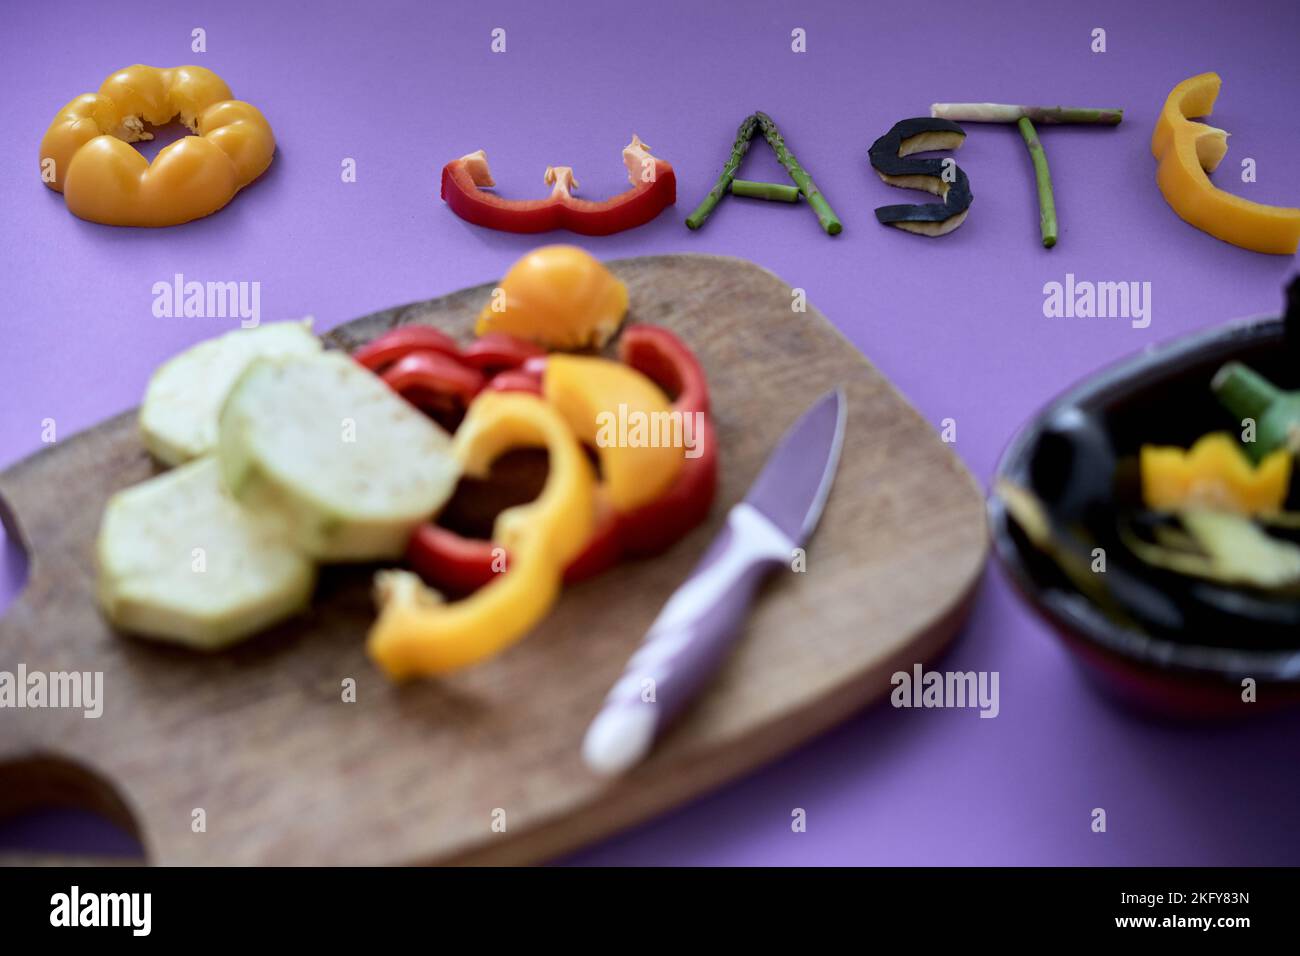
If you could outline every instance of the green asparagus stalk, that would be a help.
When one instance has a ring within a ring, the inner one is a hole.
[[[740,126],[729,158],[717,182],[701,203],[686,220],[687,228],[696,229],[700,228],[732,186],[738,168],[749,148],[750,142],[756,129],[761,129],[782,165],[816,214],[823,229],[830,235],[838,235],[842,230],[842,224],[806,171],[800,165],[785,143],[772,119],[764,113],[757,112],[745,119]]]
[[[758,126],[757,115],[749,115],[738,128],[730,156],[717,182],[699,205],[686,219],[686,225],[693,230],[699,229],[710,216],[720,201],[727,193],[735,177],[736,172],[748,150],[754,133]]]
[[[764,112],[755,112],[755,117],[768,142],[772,147],[778,159],[785,168],[811,207],[816,213],[821,226],[828,235],[838,235],[842,230],[842,224],[823,195],[817,188],[808,173],[801,167],[793,153],[789,150],[772,119]]]
[[[1056,244],[1058,231],[1053,190],[1048,163],[1043,147],[1032,122],[1026,117],[1022,116],[1018,121],[1019,130],[1028,148],[1034,169],[1040,212],[1040,228],[1044,247],[1051,248]]]
[[[931,108],[931,116],[957,122],[1017,123],[1024,117],[1039,125],[1065,124],[1119,125],[1123,117],[1123,109],[1086,108],[1076,108],[984,103],[934,103]]]
[[[731,184],[731,191],[733,195],[781,202],[794,203],[798,201],[800,194],[799,188],[791,185],[734,179]]]

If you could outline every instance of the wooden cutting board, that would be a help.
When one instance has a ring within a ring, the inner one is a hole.
[[[544,860],[680,804],[816,735],[889,690],[892,672],[936,657],[967,614],[987,551],[982,494],[961,463],[889,383],[817,311],[793,312],[791,289],[768,271],[737,259],[684,255],[637,258],[612,264],[630,290],[630,320],[668,325],[696,350],[709,376],[720,443],[722,481],[711,520],[658,559],[629,564],[569,590],[537,632],[499,658],[451,678],[395,687],[365,659],[362,642],[372,616],[367,570],[341,567],[324,574],[312,612],[225,653],[206,656],[122,636],[107,627],[95,608],[93,544],[105,499],[157,471],[136,436],[133,412],[119,416],[18,463],[0,475],[0,515],[30,557],[30,583],[0,622],[0,671],[103,671],[104,714],[97,720],[71,710],[0,710],[0,814],[35,804],[74,803],[108,814],[137,832],[150,862],[165,864],[518,863]],[[739,646],[717,681],[639,769],[620,781],[608,782],[586,772],[578,751],[583,731],[662,604],[689,571],[789,423],[836,383],[848,389],[847,434],[838,476],[819,529],[808,545],[807,572],[780,573],[766,586]],[[466,338],[491,284],[354,320],[325,336],[331,344],[351,349],[399,323],[428,322]],[[343,679],[356,679],[356,702],[342,701]],[[202,808],[207,830],[194,833],[195,810]]]

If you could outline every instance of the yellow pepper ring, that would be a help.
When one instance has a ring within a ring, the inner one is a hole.
[[[107,77],[97,93],[79,95],[61,110],[44,135],[40,151],[42,178],[50,188],[63,193],[69,210],[80,218],[104,224],[159,227],[184,223],[216,212],[269,167],[276,147],[271,128],[260,112],[249,103],[233,99],[228,86],[214,73],[197,65],[166,68],[134,65]],[[153,138],[145,124],[161,126],[177,118],[195,134],[173,142],[159,152],[152,163],[128,144]]]

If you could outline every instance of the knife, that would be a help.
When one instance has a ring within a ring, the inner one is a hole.
[[[583,759],[594,772],[612,776],[628,770],[647,755],[659,733],[713,676],[739,634],[759,584],[771,570],[790,563],[795,549],[803,545],[819,521],[837,470],[845,429],[846,400],[841,388],[823,395],[782,437],[743,500],[729,511],[726,524],[687,579],[665,604],[586,733],[583,745]]]

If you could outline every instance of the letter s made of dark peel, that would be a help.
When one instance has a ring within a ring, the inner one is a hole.
[[[924,190],[942,198],[942,203],[888,205],[874,209],[879,223],[922,235],[939,236],[952,232],[964,222],[973,198],[966,173],[952,163],[953,176],[944,177],[950,160],[931,158],[911,158],[915,153],[957,149],[964,143],[966,135],[962,127],[951,121],[927,117],[900,120],[889,131],[874,142],[869,151],[870,163],[884,182],[897,187]]]

